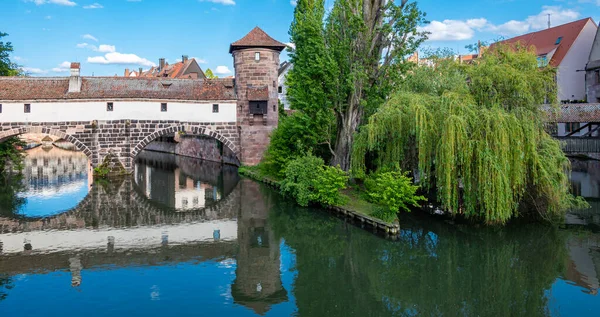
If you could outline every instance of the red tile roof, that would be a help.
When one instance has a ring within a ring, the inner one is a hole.
[[[42,78],[26,77],[0,77],[0,101],[21,100],[39,100],[48,99],[52,100],[69,99],[141,99],[200,100],[236,100],[233,79],[216,79],[206,80],[200,79],[196,80],[184,79],[124,77],[82,77],[81,93],[68,93],[69,77]]]
[[[538,56],[547,54],[556,48],[556,51],[549,62],[549,64],[556,67],[559,66],[569,50],[585,26],[590,20],[594,23],[591,18],[587,18],[543,30],[526,34],[499,42],[492,45],[492,48],[499,44],[509,45],[513,46],[519,43],[524,46],[528,47],[532,46],[536,48],[536,53]],[[559,37],[562,37],[560,43],[556,44]]]
[[[264,87],[252,87],[248,88],[247,92],[247,96],[248,100],[255,101],[261,101],[268,100],[269,98],[268,87],[266,86]]]
[[[286,45],[270,37],[268,34],[258,27],[255,27],[254,29],[241,39],[235,42],[230,45],[230,53],[237,49],[250,48],[258,47],[265,48],[270,48],[276,50],[281,51],[285,49]]]
[[[560,105],[560,109],[556,114],[550,109],[546,107],[545,109],[549,115],[549,122],[578,122],[582,123],[587,122],[600,122],[600,104],[564,104]]]

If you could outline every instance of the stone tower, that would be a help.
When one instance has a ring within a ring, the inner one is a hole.
[[[242,39],[230,44],[230,52],[233,56],[235,72],[235,86],[237,97],[237,123],[240,135],[240,159],[242,164],[249,165],[256,165],[261,161],[269,143],[270,133],[278,125],[278,74],[280,53],[286,46],[270,37],[261,29],[256,27]]]

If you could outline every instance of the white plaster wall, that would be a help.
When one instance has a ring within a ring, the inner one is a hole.
[[[558,68],[557,82],[558,88],[558,96],[559,100],[583,100],[586,98],[585,75],[585,71],[577,71],[580,70],[585,70],[597,30],[597,26],[589,20],[581,32],[578,37]]]
[[[223,103],[215,102],[192,103],[172,102],[167,102],[167,112],[161,112],[161,101],[113,101],[113,111],[107,111],[107,101],[87,101],[31,102],[31,113],[24,113],[24,103],[10,103],[2,102],[2,113],[0,113],[0,122],[47,122],[107,120],[131,119],[138,120],[171,120],[201,122],[236,122],[236,102]],[[213,104],[219,104],[219,113],[213,113],[212,111]]]
[[[115,249],[136,249],[157,247],[161,246],[163,235],[168,235],[168,244],[183,244],[202,241],[209,242],[214,241],[213,234],[215,230],[220,230],[220,240],[227,241],[237,241],[237,220],[220,220],[207,222],[147,227],[140,227],[128,229],[111,229],[107,228],[97,229],[85,229],[74,231],[39,231],[18,233],[0,234],[0,241],[4,243],[4,254],[23,252],[25,242],[31,243],[34,252],[48,253],[75,250],[95,249],[100,250],[106,249],[109,236],[114,237]]]
[[[600,32],[597,32],[592,47],[590,54],[589,61],[591,61],[600,60]]]
[[[287,87],[286,80],[288,72],[293,68],[293,65],[290,65],[290,66],[286,68],[284,72],[278,77],[278,86],[282,87],[282,93],[278,93],[278,97],[284,106],[285,111],[290,109],[290,104],[288,100],[287,99]]]

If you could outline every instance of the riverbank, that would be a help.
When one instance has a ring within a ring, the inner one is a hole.
[[[375,233],[381,233],[387,238],[396,240],[400,232],[399,222],[386,222],[371,215],[375,209],[373,205],[359,198],[357,194],[351,190],[347,190],[340,193],[346,197],[344,205],[328,205],[323,207],[331,213],[343,218],[354,222],[362,228],[366,229],[370,229]],[[240,175],[245,176],[254,180],[265,184],[276,189],[280,189],[280,182],[272,177],[263,175],[255,169],[248,167],[240,167],[238,171]]]

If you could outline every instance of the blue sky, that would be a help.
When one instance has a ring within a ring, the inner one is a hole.
[[[254,27],[258,25],[274,38],[282,42],[289,42],[288,29],[293,16],[293,1],[286,0],[42,0],[2,0],[3,17],[0,22],[0,32],[10,33],[4,40],[12,41],[15,51],[12,58],[34,76],[67,76],[68,62],[77,61],[82,63],[82,74],[100,76],[122,75],[125,68],[136,69],[143,66],[146,70],[163,56],[172,64],[184,54],[198,59],[203,69],[219,70],[222,77],[232,75],[232,60],[228,50],[230,43],[242,37]],[[600,0],[455,0],[451,1],[431,0],[418,0],[419,7],[426,12],[430,24],[424,28],[433,33],[426,46],[451,48],[466,54],[464,46],[480,39],[486,40],[513,36],[545,28],[547,23],[547,13],[551,14],[552,24],[556,25],[591,16],[597,23],[600,16]],[[327,0],[329,6],[334,0]]]

